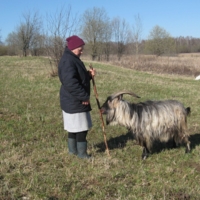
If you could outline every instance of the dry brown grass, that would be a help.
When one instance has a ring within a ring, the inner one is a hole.
[[[180,75],[191,76],[195,77],[200,74],[200,53],[193,53],[189,54],[180,54],[176,56],[164,56],[158,57],[154,55],[124,55],[120,61],[119,62],[116,56],[111,56],[110,59],[109,64],[137,70],[150,72],[162,74],[175,74]],[[87,60],[87,56],[83,58]]]

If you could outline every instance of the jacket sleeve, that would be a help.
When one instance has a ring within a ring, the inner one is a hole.
[[[60,74],[62,82],[62,86],[63,85],[65,90],[68,92],[74,97],[81,101],[88,101],[90,97],[86,90],[86,88],[87,86],[83,84],[88,84],[85,80],[85,82],[79,77],[81,77],[79,73],[80,73],[76,67],[72,60],[71,62],[67,60],[66,59],[62,65],[62,67],[60,70]],[[88,73],[89,72],[84,72],[85,74],[89,76]]]

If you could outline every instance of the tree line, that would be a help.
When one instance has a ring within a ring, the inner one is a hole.
[[[110,19],[105,9],[95,7],[87,10],[80,16],[74,16],[72,13],[70,5],[69,7],[64,7],[52,14],[47,15],[44,22],[38,12],[30,12],[23,14],[22,19],[23,19],[19,24],[15,30],[8,35],[5,44],[0,43],[0,55],[41,56],[48,56],[53,66],[57,64],[63,52],[63,49],[66,44],[65,38],[74,34],[81,36],[87,44],[84,54],[90,55],[92,60],[104,60],[109,61],[110,55],[116,55],[118,60],[120,60],[124,54],[136,55],[139,54],[153,54],[158,56],[165,55],[172,55],[182,53],[200,52],[200,38],[186,37],[180,37],[174,38],[163,28],[157,25],[152,28],[146,41],[142,39],[142,22],[139,15],[134,16],[132,25],[127,23],[125,19],[117,17]]]

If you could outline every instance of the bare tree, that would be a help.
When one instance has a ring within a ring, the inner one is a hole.
[[[120,60],[125,51],[125,47],[128,41],[129,35],[130,35],[130,31],[129,26],[123,18],[123,20],[118,17],[116,18],[114,18],[112,22],[113,31],[114,35],[114,40],[117,45],[117,53],[118,61]]]
[[[63,53],[64,48],[66,45],[66,37],[67,37],[75,33],[79,32],[79,28],[78,27],[79,21],[77,16],[73,17],[71,12],[71,8],[69,5],[68,7],[62,6],[60,10],[58,10],[52,15],[47,15],[47,25],[46,42],[46,51],[49,58],[50,63],[51,67],[51,75],[56,77],[57,73],[57,69],[59,61]]]
[[[1,35],[1,28],[0,31],[0,56],[7,55],[7,48],[4,44],[1,39],[2,38]]]
[[[107,23],[106,26],[104,34],[104,45],[103,50],[105,57],[106,61],[109,61],[110,53],[111,53],[112,41],[111,43],[112,37],[112,30],[113,32],[112,28],[111,23]]]
[[[105,41],[109,39],[108,37],[108,33],[109,25],[108,27],[109,19],[105,10],[106,9],[100,8],[98,8],[94,7],[93,9],[89,9],[84,12],[82,19],[82,35],[89,47],[92,60],[95,60],[97,56],[100,60],[100,58],[103,52],[103,49]]]
[[[45,46],[46,37],[45,36],[40,34],[36,34],[33,39],[31,43],[31,54],[34,56],[46,55]]]
[[[31,45],[31,43],[34,39],[39,33],[41,29],[41,21],[38,12],[34,12],[34,13],[29,12],[25,14],[23,14],[23,19],[24,21],[19,25],[17,29],[17,33],[21,50],[22,50],[23,56],[27,56],[28,50],[30,49]]]
[[[6,41],[8,48],[8,55],[19,55],[21,50],[20,49],[20,44],[17,32],[12,32],[10,33],[9,33],[6,39]]]
[[[139,15],[138,15],[134,17],[134,21],[132,35],[132,39],[134,47],[134,51],[137,56],[139,52],[139,44],[141,43],[142,27],[142,23]]]
[[[175,52],[175,42],[174,40],[166,30],[157,25],[158,26],[153,27],[152,31],[150,32],[148,40],[146,44],[146,47],[150,53],[152,53],[158,56],[162,55],[163,54],[170,54],[170,52]]]

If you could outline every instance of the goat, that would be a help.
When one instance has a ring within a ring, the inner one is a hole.
[[[149,101],[137,103],[130,103],[122,99],[123,94],[128,94],[137,98],[141,98],[135,94],[131,92],[126,91],[122,91],[109,96],[100,109],[101,113],[106,115],[106,124],[114,125],[118,124],[124,126],[130,130],[134,135],[136,140],[143,149],[142,158],[143,160],[147,158],[151,152],[151,149],[155,141],[166,142],[173,140],[175,146],[184,143],[186,146],[186,153],[190,152],[190,142],[188,138],[189,136],[187,133],[187,116],[190,112],[190,107],[184,108],[183,104],[178,101],[174,100],[154,101]]]

